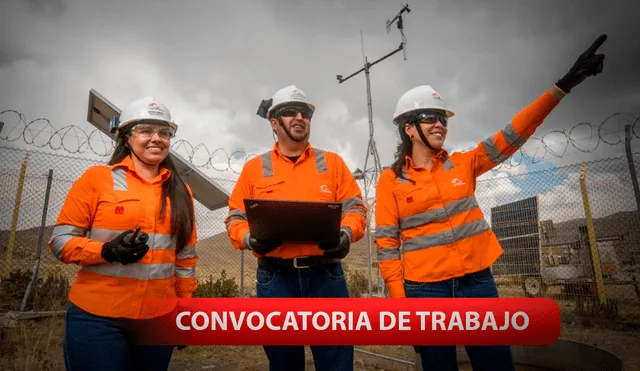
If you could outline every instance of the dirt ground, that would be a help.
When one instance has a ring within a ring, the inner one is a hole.
[[[195,347],[176,352],[170,371],[195,370],[268,370],[268,365],[262,347]],[[586,328],[581,325],[563,323],[561,331],[561,338],[580,342],[591,345],[612,353],[621,359],[624,363],[626,371],[640,371],[640,333],[627,330],[615,330],[594,327]],[[397,370],[408,371],[415,370],[414,366],[390,360],[359,352],[357,350],[362,350],[413,363],[416,356],[412,347],[402,346],[387,346],[383,347],[363,346],[358,346],[355,355],[355,370],[369,370],[384,371]],[[307,371],[315,370],[310,352],[307,347]],[[468,364],[461,364],[459,369],[463,371],[472,370]],[[518,367],[518,371],[533,371],[534,368]]]
[[[64,323],[62,317],[19,321],[16,327],[0,329],[0,369],[11,371],[22,370],[26,371],[35,370],[51,371],[64,370],[64,364],[62,356],[62,343]],[[239,370],[268,370],[268,365],[262,347],[248,346],[246,347],[191,347],[175,352],[170,368],[171,371],[193,370]],[[561,338],[582,342],[610,352],[622,359],[627,371],[640,371],[640,332],[629,330],[616,330],[593,326],[584,327],[580,324],[562,323]],[[381,347],[357,346],[355,356],[355,370],[415,370],[411,363],[415,362],[415,353],[411,347],[403,346],[399,347],[391,346]],[[314,370],[311,354],[307,347],[307,370]],[[360,351],[377,353],[384,356],[398,359],[402,362],[380,358]],[[461,365],[460,370],[472,370],[468,365]],[[534,370],[531,368],[519,368],[519,370]]]

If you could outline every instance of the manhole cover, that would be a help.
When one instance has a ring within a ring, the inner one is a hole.
[[[579,370],[602,371],[623,371],[623,362],[613,354],[593,346],[569,340],[560,339],[551,346],[512,346],[513,356],[517,371],[572,371]],[[464,347],[458,347],[457,352],[460,371],[471,371],[472,369]],[[419,355],[416,354],[417,370],[422,371]]]
[[[552,369],[547,368],[543,367],[524,365],[516,364],[515,366],[515,370],[518,371],[552,371]],[[473,371],[471,364],[467,363],[459,363],[458,370],[459,371]]]

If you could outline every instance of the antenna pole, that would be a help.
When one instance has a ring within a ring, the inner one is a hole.
[[[406,38],[403,33],[402,13],[410,11],[408,4],[403,6],[401,11],[393,18],[386,22],[386,28],[388,33],[392,24],[396,22],[402,36],[402,41],[399,47],[370,64],[367,57],[364,54],[364,44],[361,32],[361,40],[363,51],[364,67],[344,78],[340,75],[335,76],[340,84],[364,71],[365,75],[368,111],[369,133],[369,138],[362,177],[364,185],[364,197],[365,201],[370,207],[373,203],[369,201],[369,197],[370,189],[375,186],[382,168],[374,137],[373,112],[372,105],[370,79],[370,68],[401,51],[405,50]],[[365,235],[367,239],[367,243],[369,255],[369,262],[368,266],[369,274],[369,296],[372,297],[372,274],[371,267],[373,263],[371,253],[371,226],[370,217],[367,223]],[[378,293],[386,297],[386,287],[379,272],[378,279]],[[373,157],[373,164],[369,169],[369,156]]]

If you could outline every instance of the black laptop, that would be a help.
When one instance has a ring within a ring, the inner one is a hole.
[[[251,198],[244,198],[244,204],[252,238],[268,240],[279,240],[285,243],[319,243],[323,242],[337,244],[339,240],[342,215],[342,202],[303,201],[283,200],[274,200]]]

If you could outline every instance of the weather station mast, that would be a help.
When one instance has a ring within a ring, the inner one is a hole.
[[[403,50],[404,60],[406,60],[406,52],[405,47],[407,40],[403,31],[403,20],[402,15],[404,12],[411,13],[407,3],[392,19],[387,20],[386,25],[387,34],[391,31],[391,26],[395,23],[401,35],[401,45],[396,49],[373,62],[369,62],[367,57],[364,52],[364,43],[361,36],[363,60],[364,66],[357,71],[344,78],[341,74],[336,76],[339,83],[342,83],[364,71],[366,80],[366,87],[368,111],[369,135],[369,139],[363,169],[356,169],[353,173],[355,179],[363,181],[365,202],[370,206],[372,204],[369,199],[371,188],[375,186],[382,169],[375,141],[374,134],[373,115],[370,82],[370,69],[375,65]],[[369,273],[369,296],[372,296],[372,272],[371,270],[372,262],[371,252],[372,248],[371,239],[370,212],[365,233],[367,240],[369,259],[368,269]],[[378,292],[382,293],[385,287],[380,276],[378,282],[379,282]],[[373,157],[370,164],[369,157]]]

